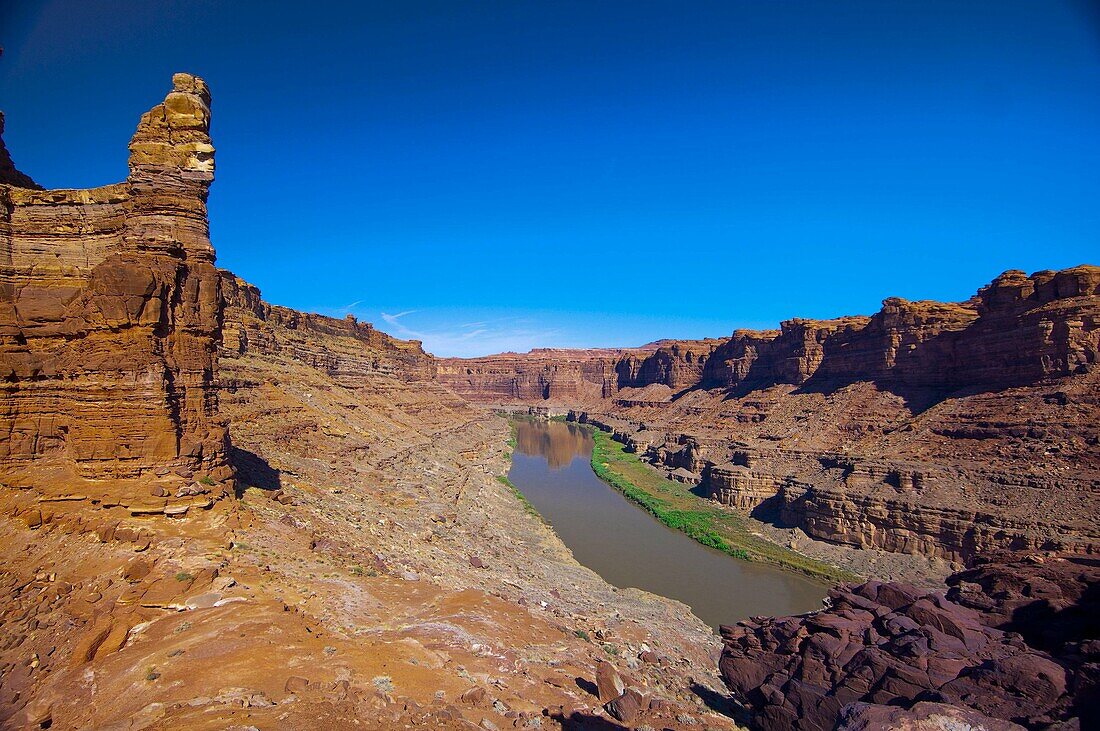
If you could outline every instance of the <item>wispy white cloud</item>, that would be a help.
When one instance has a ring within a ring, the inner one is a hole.
[[[389,333],[405,339],[422,339],[419,333],[410,329],[400,322],[400,318],[416,313],[416,310],[407,310],[396,314],[390,314],[385,312],[381,312],[381,318],[395,330]]]
[[[430,327],[412,325],[404,319],[422,311],[414,309],[394,313],[380,312],[381,319],[386,323],[388,332],[396,337],[421,341],[427,351],[439,356],[468,357],[508,351],[524,352],[533,348],[546,346],[560,331],[556,329],[541,329],[529,327],[525,321],[515,317],[509,317],[450,325],[445,322],[439,325]]]

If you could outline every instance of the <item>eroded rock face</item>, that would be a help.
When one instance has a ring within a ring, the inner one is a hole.
[[[225,297],[227,312],[224,334],[224,352],[229,358],[250,354],[285,354],[309,366],[320,369],[349,384],[355,384],[357,380],[381,374],[402,377],[410,381],[430,381],[434,379],[435,359],[423,351],[420,341],[396,339],[349,315],[342,319],[298,311],[264,302],[259,289],[227,271],[220,271],[221,289]]]
[[[504,422],[458,398],[435,379],[435,361],[415,342],[398,341],[353,318],[338,320],[266,304],[256,288],[214,267],[205,221],[205,196],[214,171],[208,137],[209,95],[200,79],[178,75],[169,98],[145,115],[131,146],[131,176],[125,183],[87,191],[40,191],[0,184],[0,366],[0,533],[0,728],[570,728],[611,723],[596,694],[579,684],[609,652],[631,658],[658,646],[663,655],[629,674],[647,695],[628,688],[614,700],[614,712],[656,727],[734,729],[734,723],[691,700],[692,689],[715,695],[717,638],[681,604],[639,592],[620,592],[580,565],[548,527],[530,515],[496,476],[506,471]],[[238,484],[217,484],[227,445],[220,413],[232,421]],[[225,499],[232,486],[246,499]]]
[[[620,389],[665,385],[675,392],[698,387],[749,390],[785,384],[833,388],[864,381],[898,389],[957,390],[963,388],[999,389],[1052,377],[1066,376],[1089,369],[1100,360],[1100,267],[1080,266],[1059,272],[1045,271],[1028,276],[1019,271],[1007,271],[964,303],[914,302],[889,297],[875,316],[817,320],[795,319],[782,323],[780,331],[738,331],[726,340],[664,341],[635,349],[537,350],[526,353],[440,361],[440,375],[456,392],[474,401],[491,402],[550,400],[579,403],[578,397],[614,397]]]
[[[969,708],[960,708],[937,703],[919,702],[909,709],[873,704],[855,703],[845,708],[836,731],[943,731],[947,729],[981,729],[985,731],[1022,731],[1024,727],[1017,724],[999,719],[991,718]]]
[[[437,379],[470,402],[492,404],[534,403],[547,402],[559,405],[593,404],[608,399],[622,405],[658,404],[667,402],[675,392],[695,386],[700,382],[708,357],[721,344],[720,340],[670,341],[652,343],[638,348],[606,349],[536,349],[524,354],[509,353],[470,359],[441,358],[436,361]]]
[[[205,83],[197,77],[177,73],[165,101],[144,114],[130,144],[130,173],[126,182],[88,190],[31,190],[8,174],[0,187],[0,412],[0,467],[7,482],[33,483],[47,461],[84,478],[126,478],[164,467],[226,478],[227,427],[218,417],[215,383],[218,345],[221,337],[222,301],[206,215],[206,197],[214,173],[213,150],[209,136],[210,96]]]
[[[1059,272],[1044,271],[1028,276],[1019,271],[1005,272],[966,303],[913,302],[889,297],[879,312],[870,318],[853,317],[827,321],[791,320],[771,339],[766,333],[738,332],[716,352],[705,373],[708,385],[765,387],[780,384],[832,387],[860,381],[876,382],[898,389],[996,389],[1033,382],[1045,378],[1071,375],[1098,362],[1100,331],[1097,326],[1100,309],[1095,295],[1100,294],[1100,267],[1081,266]]]
[[[576,410],[575,418],[605,425],[620,440],[675,480],[699,485],[698,492],[786,529],[797,529],[820,541],[963,562],[992,549],[1097,551],[1100,539],[1095,519],[1100,503],[1100,266],[1079,266],[1059,272],[1006,272],[964,303],[943,303],[889,298],[873,317],[786,321],[778,331],[738,331],[725,341],[677,341],[634,351],[548,351],[439,362],[441,378],[467,399],[491,403],[551,404]],[[557,377],[553,389],[523,387],[533,374]]]
[[[617,380],[616,365],[622,357],[622,350],[600,350],[538,349],[525,354],[510,353],[474,359],[438,359],[437,378],[456,393],[473,402],[494,404],[539,402],[548,401],[554,403],[593,402],[613,395]]]
[[[965,710],[979,721],[983,715],[1003,722],[990,728],[1010,728],[1003,721],[1035,728],[1077,723],[1084,729],[1097,722],[1100,649],[1097,645],[1100,574],[1100,563],[1086,558],[1045,556],[993,563],[950,577],[950,591],[926,595],[904,584],[871,582],[843,586],[830,591],[831,607],[802,617],[760,618],[721,628],[725,646],[719,666],[730,689],[752,707],[762,729],[830,729],[840,722],[844,728],[921,728],[930,715],[953,715],[940,704]]]

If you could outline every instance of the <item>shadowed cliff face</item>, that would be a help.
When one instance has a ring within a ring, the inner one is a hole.
[[[130,145],[130,175],[124,183],[87,190],[37,190],[0,184],[0,372],[4,396],[0,414],[0,431],[7,436],[0,448],[0,467],[14,482],[34,482],[46,462],[89,478],[128,478],[153,469],[175,469],[186,475],[201,471],[219,480],[232,474],[226,465],[227,429],[218,416],[214,383],[221,330],[222,302],[206,216],[206,196],[215,168],[209,135],[210,95],[202,79],[178,73],[164,102],[143,115]]]

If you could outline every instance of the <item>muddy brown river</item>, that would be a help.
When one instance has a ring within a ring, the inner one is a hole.
[[[579,561],[619,588],[635,587],[685,602],[699,618],[714,627],[756,615],[789,615],[819,609],[827,587],[804,577],[774,567],[742,561],[697,543],[679,531],[668,528],[598,478],[589,466],[593,442],[588,429],[569,423],[516,420],[517,444],[508,478],[542,514]]]

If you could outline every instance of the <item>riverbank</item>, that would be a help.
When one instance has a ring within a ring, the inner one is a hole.
[[[668,525],[600,477],[592,468],[593,429],[544,419],[521,419],[512,422],[517,441],[507,478],[545,519],[555,535],[571,550],[575,559],[624,592],[632,587],[683,603],[713,629],[754,616],[784,616],[818,610],[829,585],[810,576],[760,561],[733,561],[729,554]]]
[[[702,544],[719,550],[735,558],[774,565],[830,583],[861,580],[859,576],[844,569],[819,561],[778,545],[755,533],[745,518],[710,501],[704,500],[690,492],[688,487],[664,478],[633,454],[625,451],[624,445],[613,440],[610,434],[599,429],[593,429],[594,447],[591,458],[592,470],[603,480],[666,525],[682,532]]]

